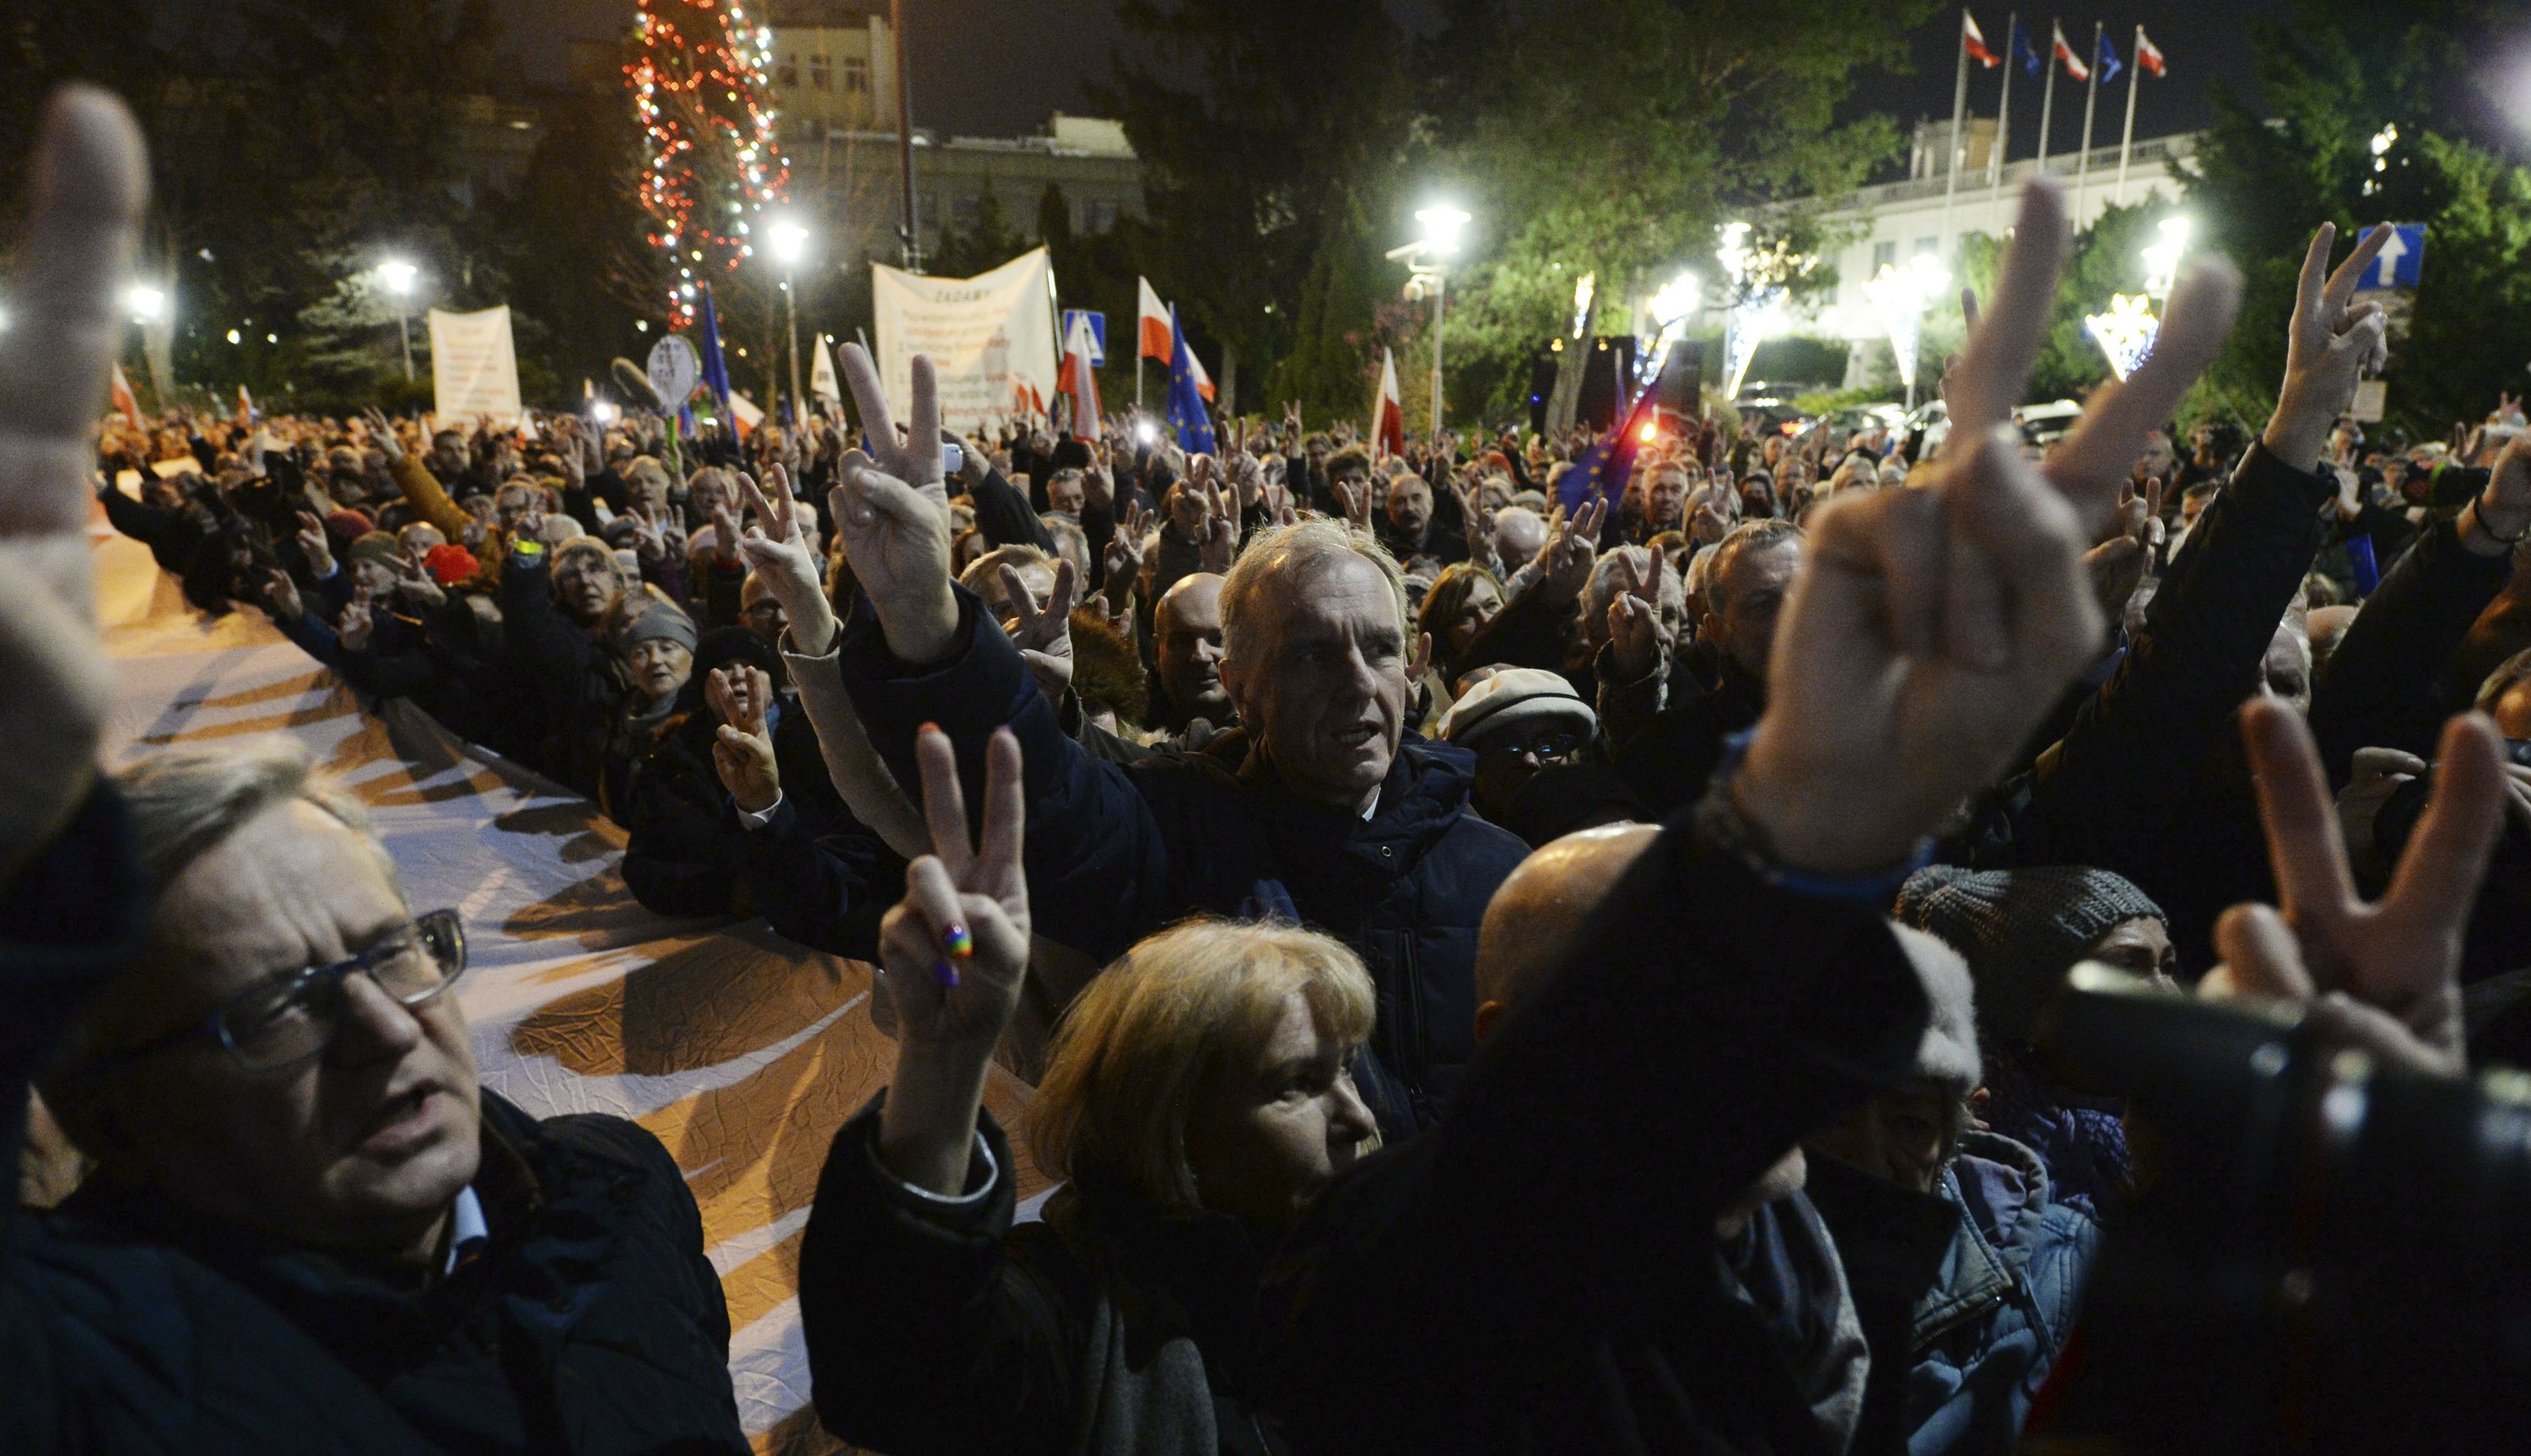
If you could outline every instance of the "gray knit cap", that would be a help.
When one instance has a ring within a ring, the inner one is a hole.
[[[1940,937],[1963,955],[1974,982],[1979,1024],[1987,1033],[2005,1040],[2021,1039],[2066,973],[2103,934],[2125,921],[2142,918],[2167,923],[2167,917],[2152,899],[2115,872],[2081,867],[2045,867],[1986,871],[1937,865],[1911,877],[1899,893],[1895,919]]]
[[[686,614],[672,607],[661,605],[642,611],[619,628],[615,637],[615,648],[619,654],[628,651],[638,643],[658,639],[673,641],[691,651],[697,646],[698,636],[695,624]]]

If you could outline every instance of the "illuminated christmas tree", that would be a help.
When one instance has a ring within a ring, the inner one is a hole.
[[[753,252],[753,234],[765,206],[784,199],[789,170],[779,145],[764,68],[770,58],[771,31],[750,16],[740,0],[640,0],[641,55],[625,69],[645,135],[646,162],[640,199],[653,226],[647,240],[663,252],[675,272],[668,303],[671,327],[683,328],[695,319],[698,286],[734,272]]]

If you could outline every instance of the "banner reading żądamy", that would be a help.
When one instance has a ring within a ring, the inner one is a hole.
[[[428,319],[437,422],[443,427],[468,427],[479,420],[504,428],[515,425],[522,417],[522,403],[509,308],[505,306],[469,313],[429,310]]]
[[[966,279],[928,277],[873,263],[876,364],[896,419],[904,421],[911,405],[911,361],[917,353],[930,356],[936,371],[943,427],[973,434],[1031,410],[1043,410],[1056,394],[1058,369],[1053,289],[1048,252],[1041,247],[988,272]]]

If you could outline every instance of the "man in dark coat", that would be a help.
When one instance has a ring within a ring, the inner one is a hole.
[[[0,1160],[16,1166],[37,1071],[51,1111],[97,1167],[55,1212],[0,1211],[0,1449],[18,1452],[746,1452],[727,1368],[728,1320],[693,1197],[658,1141],[622,1118],[566,1117],[540,1123],[478,1087],[466,1021],[447,987],[465,964],[454,915],[411,912],[354,799],[309,779],[305,757],[280,752],[156,756],[101,786],[93,765],[111,694],[86,579],[84,443],[118,336],[116,298],[135,253],[147,164],[130,115],[103,92],[71,90],[53,101],[37,156],[14,345],[0,373],[0,553],[10,585],[0,595]]]

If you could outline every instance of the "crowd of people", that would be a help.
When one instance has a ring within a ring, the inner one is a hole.
[[[722,1299],[680,1170],[649,1134],[609,1116],[535,1117],[479,1086],[452,984],[467,966],[461,917],[411,904],[356,803],[280,745],[95,761],[110,682],[87,590],[89,511],[144,545],[199,611],[255,610],[365,700],[407,699],[453,734],[587,797],[627,832],[622,879],[656,912],[762,920],[799,946],[872,963],[897,1060],[888,1088],[833,1133],[798,1269],[818,1421],[874,1452],[1897,1451],[2116,1450],[2132,1411],[2091,1389],[2077,1349],[2126,1218],[2184,1163],[2118,1076],[2057,1055],[2053,1033],[2084,990],[2249,1002],[2338,1055],[2332,1076],[2444,1080],[2530,1056],[2531,716],[2531,443],[2513,400],[2446,442],[2368,437],[2342,416],[2386,327],[2351,292],[2385,238],[2311,241],[2276,410],[2259,433],[2168,422],[2234,321],[2238,274],[2212,256],[2187,270],[2150,359],[2043,452],[2013,425],[2069,243],[2057,192],[2031,185],[1996,284],[1944,380],[1946,439],[1678,417],[1609,478],[1590,438],[1441,432],[1395,455],[1291,410],[1192,454],[1121,418],[1091,439],[1043,423],[962,440],[943,432],[928,361],[894,401],[860,349],[844,350],[852,418],[682,435],[649,411],[456,430],[386,418],[96,419],[145,175],[139,137],[110,96],[68,91],[48,113],[0,403],[0,1110],[18,1147],[75,1148],[80,1173],[0,1229],[0,1450],[741,1451]],[[1033,1084],[1025,1146],[1060,1189],[1021,1222],[1012,1143],[983,1104],[995,1062]],[[2314,1436],[2302,1383],[2279,1379],[2276,1449]]]

